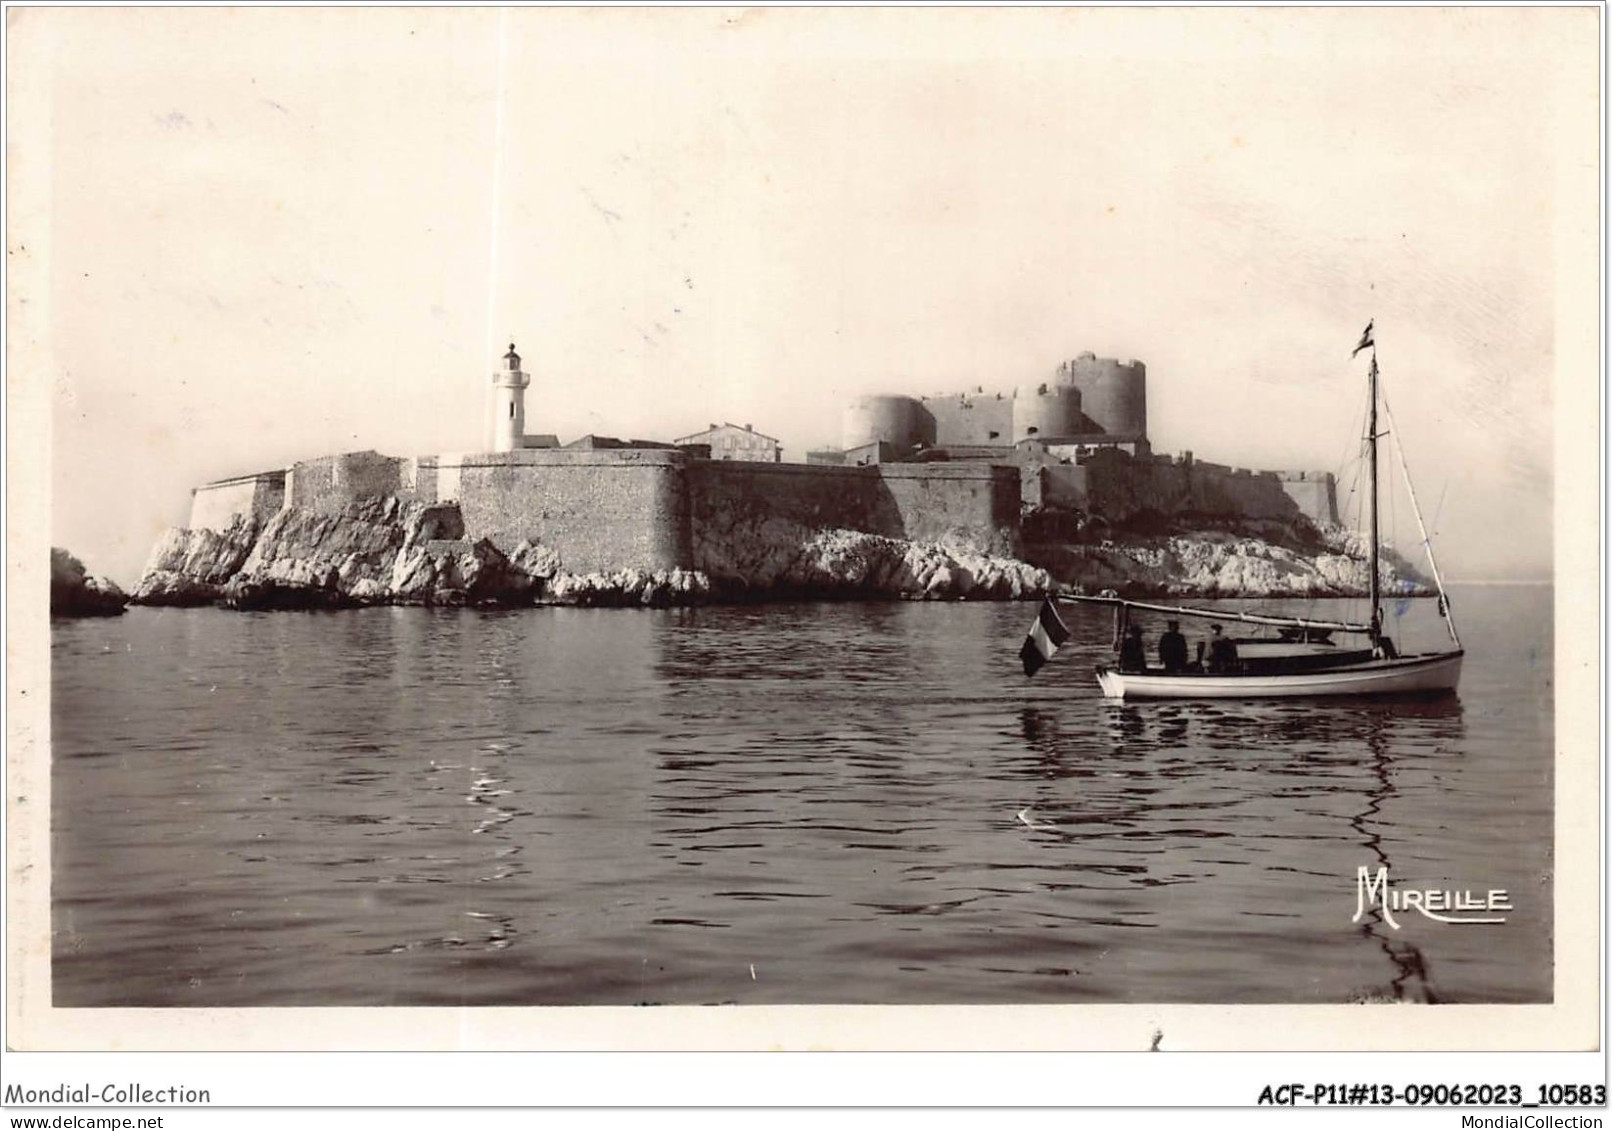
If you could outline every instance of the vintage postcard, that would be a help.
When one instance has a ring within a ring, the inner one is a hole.
[[[1600,1047],[1599,8],[451,9],[441,8],[9,8],[7,25],[8,543],[7,1040],[15,1050],[483,1049],[1582,1050]]]

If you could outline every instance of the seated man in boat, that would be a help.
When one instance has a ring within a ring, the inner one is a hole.
[[[1211,638],[1208,651],[1207,670],[1212,673],[1228,673],[1237,671],[1239,667],[1236,645],[1223,635],[1222,625],[1214,624],[1211,629]]]
[[[1128,624],[1126,628],[1119,655],[1119,668],[1122,673],[1143,673],[1146,669],[1145,647],[1143,641],[1141,627],[1135,624]]]
[[[1166,674],[1179,674],[1188,668],[1188,651],[1187,642],[1180,630],[1180,622],[1176,620],[1168,620],[1166,632],[1161,635],[1158,645],[1159,658]]]

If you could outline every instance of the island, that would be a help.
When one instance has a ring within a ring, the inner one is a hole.
[[[806,463],[783,463],[777,441],[745,425],[723,424],[671,443],[586,436],[561,446],[556,435],[527,433],[525,395],[531,381],[513,344],[494,373],[490,451],[399,456],[363,451],[317,457],[282,468],[217,480],[194,489],[188,525],[162,534],[131,597],[139,605],[222,603],[233,608],[309,608],[375,604],[482,605],[579,604],[658,605],[812,598],[1028,599],[1063,589],[1124,595],[1322,597],[1366,592],[1366,555],[1362,539],[1338,525],[1335,479],[1328,471],[1255,471],[1153,452],[1146,434],[1146,366],[1084,354],[1059,366],[1050,379],[1002,393],[861,397],[845,407],[841,447],[809,453]],[[1425,582],[1392,556],[1385,568],[1388,591],[1424,592]]]

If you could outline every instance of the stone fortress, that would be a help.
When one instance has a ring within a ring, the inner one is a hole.
[[[917,542],[965,544],[992,555],[1020,553],[1022,518],[1037,509],[1101,515],[1113,524],[1142,516],[1214,518],[1305,518],[1322,525],[1338,518],[1331,473],[1252,471],[1152,453],[1147,436],[1145,366],[1084,355],[1059,367],[1051,380],[1001,394],[976,393],[932,398],[864,396],[845,408],[842,450],[811,453],[807,463],[782,463],[772,448],[759,459],[724,459],[707,443],[668,443],[589,436],[562,446],[554,435],[527,434],[526,395],[532,384],[513,345],[494,374],[490,450],[397,457],[366,451],[306,459],[286,468],[211,482],[194,490],[189,528],[222,532],[242,517],[262,523],[287,506],[336,516],[354,503],[389,496],[420,504],[457,503],[467,540],[485,539],[507,554],[524,541],[551,549],[571,572],[695,570],[716,578],[740,578],[767,549],[824,531],[847,530]]]
[[[845,409],[843,425],[844,461],[859,463],[912,458],[917,452],[938,449],[971,455],[1004,456],[1021,444],[1052,444],[1084,454],[1093,447],[1116,447],[1132,455],[1147,454],[1146,371],[1142,361],[1120,362],[1086,353],[1061,365],[1051,381],[1022,386],[1008,394],[986,394],[981,387],[971,393],[919,398],[883,395],[860,397]],[[820,459],[833,460],[829,453],[818,453]]]
[[[1061,364],[1050,380],[1021,386],[1008,393],[975,392],[929,397],[878,395],[855,399],[843,410],[842,449],[811,452],[808,461],[826,465],[882,465],[893,462],[980,462],[1013,466],[1021,472],[1021,499],[1026,506],[1080,511],[1120,523],[1149,512],[1162,517],[1289,518],[1299,514],[1319,526],[1338,522],[1334,475],[1324,471],[1259,471],[1194,460],[1191,451],[1175,456],[1153,454],[1147,433],[1146,367],[1142,361],[1099,358],[1089,351]]]

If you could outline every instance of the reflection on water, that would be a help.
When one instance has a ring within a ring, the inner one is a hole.
[[[1429,984],[1426,960],[1420,949],[1410,942],[1396,942],[1379,904],[1364,909],[1361,933],[1376,943],[1395,971],[1387,997],[1397,1001],[1406,999],[1408,986],[1413,987],[1413,999],[1431,1004],[1438,1001]],[[1370,756],[1366,762],[1372,776],[1373,788],[1367,791],[1367,806],[1350,823],[1360,834],[1370,859],[1365,866],[1375,874],[1378,868],[1387,868],[1391,877],[1393,869],[1376,822],[1394,791],[1391,770],[1390,745],[1381,728],[1373,728],[1365,737]],[[1407,709],[1416,710],[1418,705],[1410,704]]]
[[[1014,660],[1030,606],[877,604],[693,610],[363,611],[316,615],[137,610],[120,621],[55,625],[53,849],[56,1003],[66,1005],[1125,1002],[1541,1001],[1550,999],[1551,751],[1549,590],[1491,590],[1463,595],[1470,652],[1460,698],[1401,702],[1113,703],[1099,699],[1089,667],[1109,646],[1107,618],[1075,614],[1071,645],[1031,683]],[[1383,866],[1403,885],[1512,891],[1516,910],[1504,926],[1456,926],[1400,915],[1397,931],[1372,910],[1354,923],[1356,869]]]

